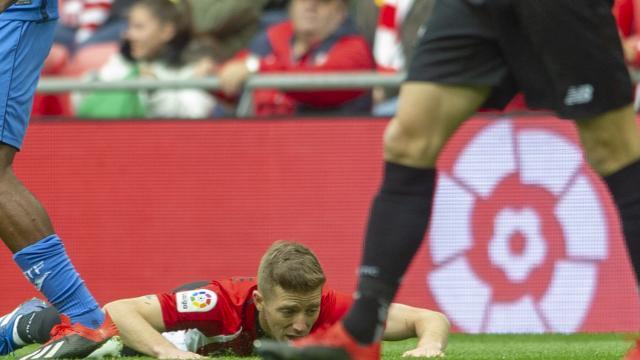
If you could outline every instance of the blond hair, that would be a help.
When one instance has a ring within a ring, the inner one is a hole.
[[[326,278],[321,266],[316,256],[310,249],[299,243],[288,241],[277,241],[268,249],[261,259],[258,271],[258,280],[257,278],[258,289],[264,296],[268,296],[277,285],[284,290],[299,293],[305,293],[315,290],[324,285]]]

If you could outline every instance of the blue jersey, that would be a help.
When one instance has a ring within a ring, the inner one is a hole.
[[[46,21],[56,19],[58,18],[58,0],[17,0],[16,3],[0,14],[0,21],[5,20],[39,21]]]

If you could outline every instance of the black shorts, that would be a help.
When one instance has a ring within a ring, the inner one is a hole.
[[[438,0],[426,25],[426,32],[419,42],[409,68],[407,81],[424,81],[456,85],[489,86],[494,89],[484,108],[503,108],[517,92],[523,92],[529,107],[554,110],[560,117],[577,119],[592,117],[631,103],[633,94],[629,74],[625,64],[618,33],[609,0]]]

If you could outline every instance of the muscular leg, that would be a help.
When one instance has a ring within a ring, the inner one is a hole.
[[[616,109],[590,119],[583,119],[576,121],[581,141],[590,164],[599,174],[606,177],[613,174],[634,162],[640,158],[640,134],[632,104],[622,108]]]
[[[10,250],[15,253],[32,244],[54,233],[49,217],[38,201],[24,186],[16,177],[12,168],[12,164],[16,151],[13,147],[0,143],[0,237]]]
[[[97,327],[102,323],[103,315],[98,305],[89,292],[68,257],[61,241],[54,231],[47,213],[38,201],[18,179],[13,172],[12,164],[16,151],[13,147],[0,143],[0,236],[9,249],[14,253],[14,259],[22,269],[25,275],[46,297],[52,304],[75,321],[79,321],[90,327]]]
[[[41,22],[2,20],[0,24],[0,52],[2,56],[0,60],[0,130],[0,236],[9,249],[14,253],[14,259],[25,275],[59,311],[67,315],[75,322],[80,322],[90,327],[97,327],[103,322],[104,315],[68,258],[60,238],[56,235],[46,212],[35,198],[17,179],[12,169],[12,163],[17,150],[21,146],[29,120],[32,101],[39,75],[45,58],[50,49],[55,25],[55,21],[45,21]]]
[[[381,188],[373,202],[366,235],[356,300],[353,307],[344,320],[345,327],[360,343],[367,344],[377,340],[381,336],[388,306],[395,295],[401,279],[424,237],[430,215],[436,175],[435,166],[437,157],[447,140],[463,121],[472,115],[488,96],[490,88],[480,88],[438,85],[431,83],[408,82],[402,86],[397,116],[388,125],[384,139],[385,173]]]
[[[619,212],[626,243],[636,276],[636,281],[640,283],[640,135],[633,107],[630,105],[622,108],[613,110],[594,118],[578,120],[577,125],[582,143],[588,160],[592,166],[604,179],[613,197]]]
[[[385,132],[384,143],[384,153],[385,161],[416,168],[434,168],[437,157],[445,143],[462,122],[473,115],[489,94],[489,88],[464,87],[440,85],[432,83],[408,82],[403,85],[401,90],[397,114],[389,123]]]

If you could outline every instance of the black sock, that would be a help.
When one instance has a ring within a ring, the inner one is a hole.
[[[50,332],[53,327],[61,322],[59,313],[55,307],[50,306],[42,310],[30,313],[23,316],[19,319],[16,329],[19,337],[26,343],[46,343],[50,338]]]
[[[610,191],[617,206],[622,224],[623,232],[628,251],[632,262],[636,277],[636,282],[640,284],[640,159],[611,175],[604,177]]]
[[[344,327],[359,343],[366,344],[379,340],[383,330],[388,308],[395,295],[401,279],[423,240],[430,216],[436,173],[435,169],[419,169],[386,162],[384,179],[379,193],[373,201],[366,234],[362,264],[359,270],[359,282],[354,305],[344,319]]]

